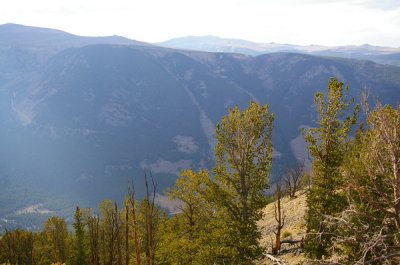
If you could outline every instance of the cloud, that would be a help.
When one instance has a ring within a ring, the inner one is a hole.
[[[374,8],[386,10],[390,10],[399,9],[400,7],[400,1],[396,0],[365,0],[360,2],[363,2],[360,4],[370,8]]]
[[[380,9],[389,10],[395,9],[400,7],[400,1],[396,0],[326,0],[322,1],[320,0],[305,0],[301,1],[291,0],[281,0],[281,2],[287,3],[293,5],[315,5],[344,4],[350,6],[360,6],[370,8],[376,8]]]

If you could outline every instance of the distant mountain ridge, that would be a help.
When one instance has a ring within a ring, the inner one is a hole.
[[[367,44],[362,45],[336,46],[308,45],[279,44],[277,43],[257,43],[245,40],[237,39],[226,39],[214,36],[189,36],[187,37],[177,38],[156,44],[164,47],[212,52],[220,52],[241,53],[255,56],[268,53],[281,52],[289,52],[310,54],[315,55],[341,57],[358,59],[371,60],[380,63],[400,66],[400,48],[374,46]]]
[[[350,86],[351,95],[357,98],[363,89],[368,88],[372,97],[378,97],[384,103],[397,104],[400,97],[400,67],[377,64],[370,61],[325,57],[294,53],[272,53],[256,56],[234,53],[216,53],[173,49],[138,43],[104,43],[104,39],[96,39],[99,43],[88,43],[87,38],[56,31],[18,26],[0,26],[0,36],[8,36],[9,42],[1,37],[0,48],[0,227],[23,225],[34,229],[49,212],[69,217],[77,204],[86,207],[93,207],[102,199],[122,200],[128,183],[134,180],[139,196],[143,193],[143,170],[150,170],[157,181],[160,193],[174,182],[181,169],[188,168],[211,168],[213,164],[214,127],[232,106],[247,107],[251,100],[269,104],[275,118],[273,135],[274,153],[274,167],[271,178],[278,179],[283,168],[297,159],[305,158],[305,148],[299,131],[300,127],[313,126],[315,117],[312,105],[314,92],[325,90],[329,78],[335,76]],[[20,44],[16,39],[29,40],[39,31],[47,37]]]
[[[94,44],[104,44],[127,45],[133,45],[150,46],[151,44],[146,43],[129,39],[124,37],[118,36],[92,37],[78,36],[59,30],[46,28],[32,27],[9,23],[7,24],[0,25],[0,46],[5,47],[19,47],[41,49],[53,50],[58,51],[66,48],[77,47]]]

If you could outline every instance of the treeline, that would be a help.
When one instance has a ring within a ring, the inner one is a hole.
[[[54,263],[104,265],[159,264],[254,264],[269,250],[275,255],[280,254],[281,234],[285,219],[280,202],[283,192],[281,185],[277,185],[275,215],[265,217],[276,219],[275,244],[267,251],[260,244],[261,232],[256,223],[263,217],[262,210],[268,202],[265,192],[270,186],[268,177],[272,160],[272,137],[273,116],[268,110],[268,106],[251,102],[247,110],[241,111],[236,107],[232,108],[216,127],[215,165],[211,172],[206,170],[194,171],[189,169],[182,171],[174,186],[164,192],[175,205],[174,212],[170,215],[156,204],[157,187],[150,174],[145,176],[145,197],[141,200],[135,198],[134,185],[130,186],[122,207],[111,201],[103,201],[96,216],[90,209],[76,208],[72,233],[68,232],[65,220],[58,217],[51,217],[44,223],[42,232],[34,233],[20,230],[8,231],[0,238],[0,263],[11,264],[49,264]],[[360,107],[348,98],[348,88],[336,79],[331,79],[326,93],[316,93],[315,98],[318,126],[302,131],[312,159],[312,168],[307,181],[307,212],[305,217],[307,232],[303,247],[308,260],[303,264],[400,264],[400,107],[385,106],[377,102],[375,108],[370,110],[365,95],[362,101],[362,106],[367,118],[365,123],[355,127]],[[283,181],[287,196],[295,198],[304,170],[304,165],[299,163],[286,171]],[[353,130],[355,137],[348,137]]]
[[[158,222],[165,218],[165,214],[154,209],[153,216],[157,215],[150,223],[148,219],[151,208],[148,208],[147,201],[142,199],[133,211],[131,202],[127,199],[124,204],[124,208],[120,209],[116,203],[108,200],[101,202],[99,206],[100,215],[93,215],[90,209],[84,209],[76,208],[73,226],[74,233],[69,232],[64,218],[56,217],[51,217],[44,223],[42,232],[29,232],[21,230],[7,231],[0,240],[0,263],[9,264],[112,264],[130,264],[133,246],[133,233],[137,233],[138,244],[134,246],[145,259],[152,259],[152,263],[144,261],[140,264],[153,264],[154,259],[149,251],[150,246],[154,249],[155,244],[150,244],[149,223],[153,232],[153,237],[157,236]],[[136,210],[136,216],[131,215]],[[132,228],[135,222],[134,232]]]

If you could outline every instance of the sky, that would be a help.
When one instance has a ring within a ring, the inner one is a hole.
[[[400,0],[196,0],[66,0],[0,0],[0,24],[11,23],[59,29],[78,35],[95,36],[118,35],[145,42],[159,42],[178,37],[212,35],[227,38],[235,38],[267,43],[273,42],[305,45],[314,44],[334,46],[341,45],[356,45],[367,44],[383,46],[400,47]]]

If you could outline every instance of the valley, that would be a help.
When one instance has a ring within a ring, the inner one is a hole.
[[[51,213],[70,218],[76,206],[97,208],[97,204],[104,199],[122,201],[129,183],[133,180],[138,189],[138,197],[144,197],[143,171],[152,171],[158,186],[159,193],[174,183],[180,170],[188,168],[200,169],[213,167],[214,127],[232,106],[236,105],[243,110],[251,100],[264,104],[268,103],[275,116],[273,135],[273,168],[271,172],[272,183],[279,179],[284,168],[295,161],[308,158],[299,128],[314,126],[316,118],[313,109],[313,95],[326,87],[328,78],[336,77],[350,87],[350,95],[359,100],[362,91],[369,90],[371,101],[378,97],[382,102],[398,105],[400,89],[400,67],[375,63],[371,61],[286,52],[267,53],[255,56],[236,53],[208,52],[167,48],[114,36],[101,38],[80,37],[61,31],[8,24],[0,26],[0,219],[0,228],[22,226],[35,231]]]

